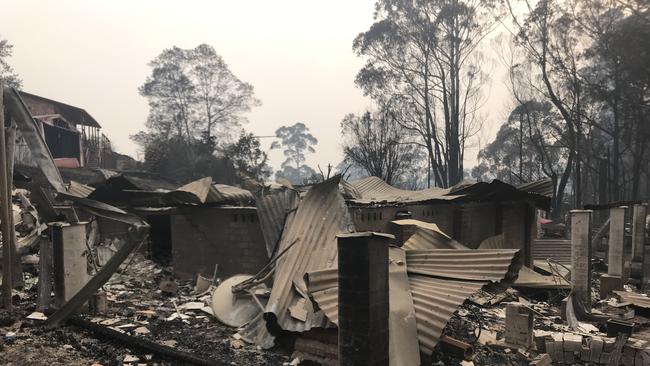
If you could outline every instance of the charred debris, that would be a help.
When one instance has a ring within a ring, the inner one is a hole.
[[[62,161],[51,153],[66,154],[46,132],[75,115],[61,105],[58,116],[35,118],[23,98],[47,102],[6,87],[1,93],[0,166],[3,307],[0,317],[3,364],[155,365],[308,364],[337,365],[650,365],[650,256],[646,228],[647,206],[640,201],[626,207],[613,204],[572,211],[569,226],[548,224],[541,214],[549,208],[550,182],[536,182],[517,187],[497,181],[415,191],[397,189],[374,177],[348,183],[338,176],[310,186],[294,187],[286,183],[242,188],[215,183],[208,177],[181,186],[141,172],[122,172],[77,164],[94,151],[84,133],[80,149]],[[62,133],[63,138],[74,139],[80,136]]]

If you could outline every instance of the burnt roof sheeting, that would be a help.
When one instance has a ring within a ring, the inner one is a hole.
[[[494,179],[491,183],[483,182],[479,182],[456,189],[452,189],[450,194],[462,196],[457,200],[462,202],[473,201],[511,201],[526,200],[531,201],[539,208],[546,210],[550,210],[550,197],[534,193],[530,193],[522,191],[511,185]]]
[[[515,257],[519,250],[490,250],[468,249],[464,250],[454,249],[435,249],[433,250],[410,250],[406,252],[406,259],[409,272],[419,274],[438,277],[456,279],[486,281],[500,281],[509,270]]]
[[[310,295],[314,300],[318,307],[327,317],[334,324],[338,325],[338,268],[330,268],[326,269],[310,272],[305,275],[305,281]]]
[[[504,241],[504,235],[502,234],[497,234],[499,235],[492,236],[487,238],[481,242],[477,248],[478,249],[504,249],[505,244]]]
[[[419,344],[422,352],[426,354],[431,354],[439,340],[443,330],[451,317],[458,307],[469,297],[487,283],[487,281],[461,281],[446,279],[431,278],[426,276],[410,274],[409,281],[415,310]]]
[[[292,189],[285,187],[280,187],[267,192],[264,190],[257,194],[255,198],[259,222],[264,238],[268,255],[272,256],[279,242],[285,224],[294,214],[300,200],[299,193]]]
[[[282,329],[292,331],[304,331],[312,328],[326,325],[326,318],[317,314],[309,313],[305,322],[291,317],[288,309],[296,303],[302,297],[294,287],[294,283],[303,284],[300,288],[305,288],[303,280],[304,274],[311,271],[332,267],[337,262],[337,235],[354,231],[352,221],[344,199],[337,187],[341,176],[337,176],[324,182],[312,186],[298,206],[295,216],[285,227],[278,250],[281,251],[296,242],[277,262],[273,287],[265,312],[265,320],[275,320]]]
[[[408,274],[409,285],[417,332],[417,337],[421,353],[431,354],[451,316],[465,300],[485,285],[489,281],[463,281],[447,279],[441,279],[415,274]],[[308,284],[310,295],[333,324],[338,324],[338,277],[337,268],[308,273]],[[392,305],[394,292],[391,292],[391,304]],[[391,306],[391,314],[395,307]]]
[[[468,249],[466,246],[451,238],[439,229],[439,228],[436,224],[419,221],[419,220],[408,219],[406,220],[399,220],[393,221],[394,224],[401,225],[411,225],[415,226],[415,230],[412,236],[403,244],[402,248],[406,250],[448,249]]]
[[[207,201],[209,203],[217,203],[238,202],[244,204],[254,203],[254,199],[253,195],[250,191],[236,187],[223,184],[213,184],[210,189],[208,194]]]
[[[92,187],[79,183],[75,181],[70,181],[70,183],[68,186],[67,191],[69,194],[77,197],[84,198],[88,197],[95,189]]]
[[[405,251],[399,248],[391,247],[389,250],[389,310],[389,364],[395,366],[419,366],[421,363],[418,345],[418,334],[416,318],[413,299],[411,294],[405,259]]]
[[[553,185],[551,179],[542,179],[542,180],[520,184],[516,187],[521,191],[551,197],[553,193]]]
[[[348,182],[344,180],[341,180],[339,187],[345,199],[361,199],[362,197],[361,193],[355,188],[355,186]]]
[[[426,190],[416,191],[403,190],[392,186],[382,180],[381,178],[373,176],[349,183],[360,196],[359,198],[351,198],[350,201],[363,204],[379,202],[394,203],[411,203],[435,200],[452,200],[457,197],[448,195],[450,189],[436,188],[431,188]]]
[[[28,100],[28,105],[32,99],[50,104],[56,112],[63,116],[69,121],[78,124],[99,128],[102,128],[99,124],[88,112],[83,109],[33,94],[21,91],[20,94],[24,99]]]
[[[451,188],[432,188],[416,191],[403,190],[392,186],[377,177],[369,177],[348,184],[359,194],[354,193],[343,187],[349,202],[362,205],[379,204],[408,204],[441,201],[457,201],[461,202],[482,201],[506,201],[525,200],[533,202],[538,207],[545,210],[550,210],[550,197],[536,192],[529,192],[521,190],[509,184],[496,180],[489,183],[485,182],[473,182],[465,181]],[[524,188],[533,190],[533,188],[524,187]]]
[[[205,203],[212,185],[212,177],[205,177],[182,186],[173,191],[169,192],[165,195],[165,201],[172,203],[188,203],[201,204]]]
[[[423,353],[430,354],[438,342],[444,328],[449,320],[460,304],[485,285],[491,282],[499,282],[510,277],[519,265],[516,256],[517,251],[511,250],[469,250],[465,252],[476,252],[488,262],[494,262],[495,266],[501,269],[498,275],[491,269],[483,266],[484,274],[476,271],[469,276],[453,271],[443,272],[444,276],[440,278],[414,273],[408,258],[410,251],[391,247],[391,254],[392,264],[396,264],[394,251],[399,250],[406,254],[407,271],[416,320],[417,332],[420,349]],[[338,324],[338,279],[337,268],[309,272],[305,277],[310,295],[319,307],[333,323]],[[464,263],[464,259],[448,256],[442,256],[441,265],[446,266],[447,262],[467,268],[473,266]],[[433,254],[452,251],[463,252],[463,250],[435,250],[427,251]],[[391,304],[394,292],[391,288]],[[394,286],[395,282],[389,282],[390,286]],[[391,312],[395,307],[391,305]],[[467,276],[472,279],[466,280]],[[475,260],[470,258],[470,262]]]
[[[163,196],[163,200],[169,204],[195,204],[218,203],[232,203],[249,204],[255,201],[251,192],[237,187],[221,184],[212,184],[212,177],[204,177],[167,193]]]
[[[3,91],[5,108],[12,116],[11,120],[15,121],[18,131],[29,147],[32,158],[36,163],[39,169],[36,173],[42,175],[51,187],[60,192],[65,192],[65,186],[60,173],[54,162],[52,155],[30,112],[27,108],[18,91],[13,88],[0,86],[0,91]]]
[[[538,239],[533,241],[532,248],[533,258],[536,260],[545,260],[549,258],[563,264],[567,265],[571,265],[571,240],[561,239]]]
[[[571,288],[571,284],[559,276],[553,275],[543,275],[538,273],[527,267],[521,267],[517,278],[512,287],[524,288],[547,289],[566,289]]]
[[[617,295],[625,302],[631,303],[634,306],[643,308],[650,309],[650,297],[647,295],[633,292],[621,291],[613,291]]]

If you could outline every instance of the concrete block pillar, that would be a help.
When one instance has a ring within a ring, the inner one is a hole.
[[[645,222],[647,214],[647,206],[643,204],[636,204],[633,206],[632,229],[632,261],[642,263],[644,256],[645,230]]]
[[[625,227],[625,213],[626,207],[615,207],[610,209],[610,222],[609,229],[608,252],[608,275],[622,277],[624,272],[624,264],[625,260],[624,253]]]
[[[339,291],[338,298],[339,320],[339,362],[341,366],[375,365],[389,365],[389,335],[388,331],[389,317],[388,266],[388,245],[392,235],[365,232],[342,235],[338,237],[338,263]]]
[[[531,347],[533,340],[533,327],[534,321],[533,312],[529,308],[517,303],[509,303],[506,307],[506,319],[505,338],[506,344],[517,347],[527,348]]]
[[[572,289],[574,294],[585,306],[587,310],[591,310],[591,226],[592,210],[572,210],[571,213],[571,275]]]
[[[79,223],[71,224],[58,222],[51,224],[51,235],[53,250],[53,266],[54,278],[55,306],[60,307],[73,297],[88,281],[89,277],[87,269],[86,244],[86,223]]]

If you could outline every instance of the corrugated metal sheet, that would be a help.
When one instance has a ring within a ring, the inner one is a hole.
[[[349,183],[362,197],[349,199],[351,202],[362,203],[385,202],[389,203],[393,202],[408,203],[436,200],[452,200],[458,197],[447,195],[450,189],[438,188],[432,188],[425,190],[415,191],[403,190],[392,186],[385,182],[381,178],[375,177],[369,177],[364,179]]]
[[[79,183],[75,181],[70,181],[70,184],[68,185],[67,192],[72,195],[78,197],[85,198],[89,196],[95,189],[92,187]]]
[[[418,366],[421,364],[420,355],[418,344],[418,335],[416,317],[413,299],[411,293],[411,289],[407,273],[405,257],[405,251],[399,248],[391,247],[389,251],[389,349],[389,364],[392,366]]]
[[[621,297],[624,302],[628,302],[635,306],[640,307],[647,309],[650,309],[650,297],[644,294],[637,293],[633,292],[621,291],[614,291],[615,294]]]
[[[559,276],[547,275],[543,275],[536,272],[527,267],[522,267],[519,272],[518,277],[513,285],[515,287],[545,289],[564,289],[571,288],[571,284]]]
[[[516,188],[524,192],[536,194],[551,197],[553,193],[553,185],[551,179],[542,179],[542,180],[520,184]]]
[[[504,247],[504,236],[503,234],[500,234],[487,238],[481,242],[477,248],[478,249],[503,249]]]
[[[236,187],[222,184],[213,184],[209,192],[207,200],[208,203],[217,203],[236,202],[244,204],[254,202],[254,196],[250,191]]]
[[[465,245],[461,244],[444,233],[436,224],[419,221],[419,220],[408,219],[406,220],[399,220],[393,221],[394,224],[401,225],[412,225],[416,228],[414,234],[403,244],[402,248],[406,250],[448,249],[468,249]]]
[[[446,279],[433,278],[425,276],[411,274],[409,278],[410,285],[415,309],[418,333],[418,338],[421,351],[426,354],[431,354],[435,346],[438,342],[443,330],[449,320],[458,307],[469,297],[487,283],[487,281],[457,281]]]
[[[547,258],[551,258],[563,264],[571,264],[571,241],[563,239],[539,239],[533,241],[533,260],[546,260]]]
[[[307,288],[302,277],[308,272],[333,267],[337,260],[337,252],[336,235],[354,231],[352,221],[344,199],[341,194],[338,187],[340,176],[336,176],[328,181],[312,186],[298,206],[295,216],[285,227],[278,250],[281,251],[296,242],[277,262],[273,287],[265,311],[265,320],[270,321],[275,320],[282,329],[292,331],[304,331],[314,327],[321,327],[326,325],[326,318],[318,314],[308,313],[306,322],[291,317],[288,309],[296,303],[302,297],[296,289]]]
[[[163,200],[170,204],[178,203],[179,204],[194,204],[217,203],[228,203],[251,204],[255,201],[253,195],[250,191],[236,187],[222,184],[212,184],[212,177],[206,177],[185,185],[172,191],[167,193],[163,196]]]
[[[271,256],[279,242],[285,223],[289,221],[294,214],[300,200],[300,194],[296,191],[290,188],[284,187],[280,187],[267,192],[264,190],[256,195],[255,200],[260,224],[263,234],[268,254]]]
[[[362,198],[362,196],[360,192],[355,188],[355,186],[344,180],[341,180],[339,187],[345,199],[358,199]]]
[[[330,268],[322,270],[310,272],[305,275],[305,279],[309,294],[314,300],[319,308],[333,324],[338,325],[338,268]]]
[[[409,261],[410,250],[405,250],[410,292],[413,299],[420,350],[427,354],[431,354],[440,337],[445,326],[460,304],[486,284],[510,278],[520,268],[516,259],[517,250],[439,250],[419,251],[429,253],[431,258],[440,258],[435,260],[442,269],[438,271],[422,271],[422,256],[417,257],[413,266]],[[338,279],[336,268],[312,272],[306,275],[309,294],[333,323],[338,324]],[[474,267],[476,262],[483,262],[468,274],[458,270],[457,267],[463,267],[467,273],[469,268]],[[466,259],[450,255],[449,252],[465,253],[460,256]],[[419,274],[415,272],[425,272],[442,278],[434,278],[427,274]],[[472,256],[468,252],[477,252]]]
[[[458,307],[469,297],[485,285],[489,281],[464,281],[434,278],[422,275],[408,274],[409,286],[412,297],[416,320],[417,334],[421,352],[431,354],[440,337],[445,326]],[[337,269],[330,269],[322,271],[309,273],[309,284],[310,294],[317,303],[319,307],[333,323],[338,324],[338,280]]]
[[[419,274],[438,277],[455,279],[497,281],[501,280],[507,272],[513,273],[516,268],[510,268],[513,264],[513,259],[519,251],[510,249],[498,250],[489,250],[469,249],[465,250],[449,249],[436,249],[434,250],[410,250],[406,252],[406,259],[409,272]]]
[[[538,207],[546,210],[550,209],[550,197],[539,193],[520,190],[509,184],[496,180],[489,183],[485,182],[464,182],[449,189],[441,188],[433,188],[416,191],[403,190],[392,186],[377,177],[370,177],[350,183],[361,196],[356,199],[354,194],[350,194],[349,202],[364,205],[380,203],[387,204],[403,204],[420,202],[447,201],[460,201],[464,202],[483,201],[511,201],[524,200],[533,202]]]

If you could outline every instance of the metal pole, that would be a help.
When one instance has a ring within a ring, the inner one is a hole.
[[[2,282],[3,294],[3,301],[5,309],[11,310],[12,306],[12,290],[13,286],[12,277],[12,268],[11,247],[9,243],[11,242],[10,236],[11,234],[9,225],[10,205],[10,200],[7,194],[8,190],[7,185],[7,168],[5,131],[3,99],[4,93],[4,89],[0,82],[0,88],[2,92],[0,95],[0,208],[0,222],[2,235],[3,249],[3,278]]]

